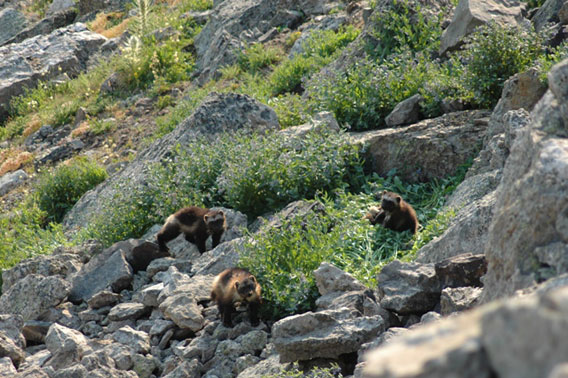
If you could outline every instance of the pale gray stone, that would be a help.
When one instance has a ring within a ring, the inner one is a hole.
[[[317,287],[321,295],[324,295],[328,293],[338,291],[340,292],[357,291],[365,290],[367,288],[357,280],[350,274],[345,272],[338,268],[326,262],[322,262],[318,268],[313,272]]]
[[[398,260],[394,261],[384,266],[378,277],[378,284],[381,295],[380,305],[384,308],[403,315],[420,314],[430,311],[439,302],[441,290],[439,280],[435,272],[434,264],[404,263]]]
[[[149,335],[145,332],[133,330],[130,326],[126,326],[121,328],[112,334],[112,339],[117,342],[126,346],[128,346],[138,353],[145,354],[150,351],[150,344]]]
[[[478,303],[482,292],[482,288],[470,287],[461,287],[457,288],[445,288],[442,292],[440,300],[440,310],[442,315],[447,315],[452,313],[466,310],[475,307]]]
[[[416,122],[420,120],[421,113],[420,104],[424,100],[423,96],[419,94],[415,94],[409,98],[404,100],[396,105],[389,115],[385,118],[385,122],[388,127],[392,127],[411,124]]]
[[[0,10],[0,47],[6,42],[16,35],[27,26],[27,21],[24,15],[20,12],[12,8],[5,8]]]
[[[29,178],[26,172],[21,169],[13,172],[7,173],[0,177],[0,196],[4,195],[15,188],[23,184],[25,180]]]
[[[30,274],[19,281],[0,297],[0,313],[15,314],[21,315],[24,320],[35,320],[45,311],[52,307],[57,305],[63,301],[70,292],[71,286],[68,282],[56,276],[46,277],[35,274]]]
[[[17,373],[17,371],[13,364],[11,359],[8,357],[4,357],[0,358],[0,376],[6,377],[15,376]]]
[[[298,360],[307,360],[320,357],[327,358],[336,358],[342,354],[354,352],[364,343],[375,337],[384,330],[384,321],[380,316],[368,317],[360,317],[347,308],[339,310],[330,310],[314,313],[310,312],[285,318],[275,323],[272,330],[273,342],[279,354],[281,362],[290,362]]]
[[[63,326],[56,323],[54,323],[49,329],[45,339],[47,348],[53,356],[47,363],[56,370],[68,367],[80,361],[90,348],[84,335],[77,331]]]
[[[95,293],[92,297],[88,299],[87,303],[91,309],[97,309],[108,306],[111,306],[117,303],[120,299],[120,295],[112,292],[108,290],[102,290],[102,291]]]
[[[108,315],[109,320],[114,321],[135,320],[143,316],[148,313],[150,309],[143,304],[139,303],[122,303],[117,305],[112,308]]]

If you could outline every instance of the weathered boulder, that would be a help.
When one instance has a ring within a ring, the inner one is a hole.
[[[130,190],[134,190],[145,182],[148,169],[153,164],[164,160],[171,156],[178,145],[182,147],[199,136],[203,136],[213,139],[220,133],[230,133],[240,129],[246,129],[255,130],[259,132],[278,129],[279,125],[275,112],[270,108],[245,95],[229,93],[223,94],[211,93],[194,112],[191,116],[182,122],[170,133],[154,142],[138,154],[136,158],[123,169],[113,176],[106,180],[94,189],[86,193],[66,215],[63,222],[65,227],[72,229],[86,225],[92,217],[99,213],[104,204],[109,202],[116,192],[118,187],[127,183]]]
[[[404,263],[398,260],[394,261],[384,266],[378,276],[378,285],[381,298],[380,303],[381,307],[403,315],[410,314],[421,314],[433,309],[435,305],[439,302],[441,290],[439,278],[436,275],[434,264]]]
[[[553,276],[567,272],[568,264],[566,251],[568,240],[568,198],[565,194],[568,190],[568,134],[566,130],[568,97],[565,84],[568,79],[568,61],[563,61],[552,68],[549,74],[549,90],[535,107],[531,114],[532,122],[522,130],[515,140],[503,172],[503,178],[497,190],[497,198],[493,220],[490,226],[486,248],[486,256],[488,263],[488,271],[483,281],[485,288],[483,297],[485,301],[506,295]]]
[[[340,129],[339,125],[332,112],[325,112],[320,112],[314,115],[310,120],[310,121],[304,124],[287,128],[280,131],[280,134],[285,135],[291,138],[299,138],[313,131],[320,133],[327,133],[331,131],[339,131]]]
[[[19,281],[0,297],[0,313],[21,315],[24,320],[34,320],[44,312],[62,302],[70,294],[71,285],[67,281],[55,276],[46,277],[36,274],[30,274]]]
[[[80,139],[76,138],[77,139],[64,140],[59,144],[46,150],[39,153],[34,160],[35,166],[41,166],[47,164],[52,164],[58,161],[66,159],[70,157],[76,152],[84,148],[85,145]]]
[[[102,307],[115,305],[120,299],[120,295],[107,290],[103,290],[95,294],[90,298],[88,299],[87,303],[91,309],[97,309]]]
[[[351,275],[328,263],[322,262],[318,268],[313,272],[317,287],[320,294],[323,295],[333,292],[338,292],[357,291],[366,290],[366,287],[357,280]]]
[[[133,240],[118,242],[103,251],[88,262],[81,269],[74,277],[72,283],[72,289],[69,295],[69,300],[76,303],[89,300],[95,294],[105,289],[110,288],[115,292],[119,292],[127,287],[131,284],[133,277],[133,272],[131,267],[126,260],[126,255],[133,247]]]
[[[454,17],[450,24],[444,31],[441,37],[439,52],[443,54],[458,47],[462,41],[464,37],[472,33],[476,27],[485,24],[490,21],[509,26],[518,25],[524,20],[522,14],[524,6],[519,1],[511,0],[460,0],[454,12]]]
[[[477,311],[452,318],[445,319],[417,327],[393,338],[387,343],[365,355],[364,377],[383,378],[408,378],[412,377],[445,378],[455,377],[488,378],[493,376],[488,358],[483,349],[481,342],[481,313]]]
[[[12,97],[23,94],[25,89],[36,85],[39,80],[47,80],[59,75],[63,72],[70,76],[76,75],[85,69],[89,55],[96,51],[101,44],[105,42],[106,38],[96,33],[88,31],[85,25],[78,23],[65,28],[58,29],[47,35],[34,37],[17,44],[12,44],[0,47],[0,121],[7,116],[9,102]]]
[[[72,23],[77,15],[77,11],[72,8],[47,16],[40,21],[20,31],[4,43],[5,44],[20,43],[27,39],[40,35],[44,35],[49,34],[55,30],[66,26]],[[3,45],[1,42],[0,46]]]
[[[290,362],[298,360],[308,360],[319,357],[328,358],[336,358],[340,355],[357,351],[362,344],[376,337],[379,333],[384,331],[384,321],[380,316],[366,317],[359,316],[357,312],[345,308],[338,310],[328,310],[314,313],[310,312],[285,318],[275,323],[272,328],[273,342],[280,356],[280,362]]]
[[[440,235],[419,250],[416,261],[423,263],[434,263],[458,255],[470,252],[476,254],[484,253],[485,249],[485,243],[488,237],[488,230],[493,214],[496,202],[496,197],[493,191],[481,198],[472,202],[459,210],[450,223],[449,227]],[[489,178],[492,182],[493,177]]]
[[[3,357],[1,358],[0,359],[0,376],[8,377],[11,376],[16,376],[18,372],[17,371],[13,364],[11,359],[8,357]]]
[[[530,296],[505,303],[494,311],[490,311],[484,314],[481,321],[482,327],[482,341],[493,366],[499,377],[512,378],[547,377],[557,364],[567,362],[568,349],[565,342],[568,330],[568,287],[563,287],[552,291],[542,296]]]
[[[159,307],[166,317],[174,322],[179,328],[187,328],[193,331],[197,331],[203,328],[204,324],[204,318],[201,312],[201,308],[193,296],[189,294],[180,293],[169,297],[162,302]]]
[[[138,353],[145,354],[150,351],[150,342],[149,335],[145,332],[141,331],[137,331],[128,326],[126,326],[121,328],[112,334],[112,339],[116,342],[122,344],[131,348]]]
[[[239,238],[220,244],[214,249],[206,252],[193,261],[193,264],[191,268],[191,274],[197,276],[216,275],[220,273],[225,269],[233,267],[237,265],[239,261],[239,251],[242,247],[245,241],[244,238]]]
[[[76,6],[76,1],[74,0],[53,0],[53,1],[49,6],[47,12],[47,16],[51,15],[67,10]]]
[[[375,339],[362,345],[357,353],[358,355],[357,364],[353,374],[354,378],[363,378],[363,371],[366,365],[365,358],[366,353],[383,345],[392,339],[396,338],[396,336],[403,334],[409,330],[406,328],[393,327],[388,329],[382,333]]]
[[[108,315],[109,320],[114,321],[120,321],[132,319],[135,320],[141,317],[149,312],[149,308],[141,303],[122,303],[113,307],[110,311]]]
[[[2,272],[2,292],[5,293],[17,282],[30,274],[38,274],[44,276],[51,276],[58,275],[64,278],[68,279],[80,269],[82,264],[78,255],[67,253],[61,254],[39,256],[21,261],[13,267]]]
[[[479,302],[479,298],[481,297],[482,289],[478,287],[463,287],[453,288],[449,287],[442,290],[440,301],[440,311],[442,315],[447,315],[452,313],[466,310],[475,307]]]
[[[350,134],[353,143],[363,144],[366,148],[365,156],[369,170],[385,176],[389,171],[396,169],[398,175],[405,180],[413,182],[445,177],[455,173],[458,167],[474,156],[485,133],[487,125],[483,118],[489,114],[484,111],[463,111],[465,112],[450,113],[434,119],[425,120],[411,126],[370,131]]]
[[[0,330],[0,358],[7,357],[10,359],[12,364],[17,368],[24,359],[25,357],[25,353],[22,347],[18,346],[15,341],[8,336],[4,331]]]
[[[257,364],[249,367],[239,373],[238,376],[240,378],[255,378],[267,374],[278,374],[290,368],[290,363],[281,363],[278,355],[272,355],[266,359],[261,361]]]
[[[385,122],[387,127],[391,127],[411,124],[416,122],[420,120],[420,103],[425,99],[419,94],[415,94],[409,98],[404,100],[396,105],[389,115],[385,118]]]
[[[551,22],[556,23],[560,21],[559,17],[559,13],[564,3],[564,0],[547,0],[538,10],[531,20],[533,23],[536,30],[539,31],[548,23]]]
[[[447,259],[435,264],[435,271],[442,288],[452,288],[468,286],[473,286],[478,287],[482,286],[480,279],[486,272],[487,268],[487,264],[484,254],[474,255],[469,253],[460,255]]]
[[[69,366],[72,364],[79,362],[90,348],[84,335],[77,331],[63,326],[55,322],[49,329],[45,340],[47,348],[53,356],[48,363],[56,370]]]
[[[5,8],[0,10],[0,47],[26,27],[27,21],[24,15],[20,12],[12,8]]]
[[[24,181],[28,179],[28,176],[26,172],[20,169],[10,173],[5,174],[0,177],[0,196],[4,195],[13,189],[21,185]]]

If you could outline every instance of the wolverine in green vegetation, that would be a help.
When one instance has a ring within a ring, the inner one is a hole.
[[[382,194],[381,206],[374,206],[370,208],[364,218],[369,220],[373,225],[380,224],[384,227],[400,232],[410,230],[413,234],[417,232],[419,225],[416,213],[412,206],[402,199],[402,198],[399,194],[384,190]]]

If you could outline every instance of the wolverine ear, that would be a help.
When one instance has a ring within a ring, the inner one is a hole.
[[[387,194],[387,190],[383,190],[382,194],[385,195]]]
[[[254,276],[252,276],[250,277],[252,281],[256,283],[256,280]]]
[[[206,213],[204,216],[204,221],[207,222],[209,217],[208,213],[207,215]]]
[[[219,210],[219,214],[222,216],[224,216],[225,215],[223,211],[221,210]]]
[[[235,283],[235,287],[238,291],[239,286],[239,282],[237,280]]]
[[[397,203],[400,203],[402,199],[400,196],[397,196],[396,199]]]

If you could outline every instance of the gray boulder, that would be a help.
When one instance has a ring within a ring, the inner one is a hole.
[[[565,84],[568,80],[568,60],[555,65],[549,74],[549,90],[535,107],[531,114],[532,122],[522,130],[515,140],[503,172],[503,178],[497,190],[497,200],[486,246],[486,255],[488,263],[488,271],[483,281],[485,288],[483,296],[484,301],[514,293],[516,290],[528,287],[539,281],[567,272],[568,266],[566,250],[568,237],[568,199],[565,194],[568,190],[568,150],[565,145],[568,135],[566,129],[568,97]]]
[[[52,15],[56,13],[61,12],[74,7],[76,6],[76,1],[74,0],[53,0],[53,1],[49,6],[47,12],[47,16]]]
[[[145,354],[150,351],[150,342],[149,335],[145,332],[141,331],[137,331],[128,326],[126,326],[121,328],[112,334],[112,339],[116,342],[122,344],[131,348],[137,353]]]
[[[13,364],[11,359],[8,357],[3,357],[1,358],[0,359],[0,376],[8,377],[11,376],[16,376],[18,372],[17,371]]]
[[[105,289],[110,288],[115,292],[119,292],[127,287],[131,284],[133,277],[133,272],[131,267],[126,260],[126,256],[129,250],[133,249],[133,241],[123,241],[117,243],[106,249],[86,263],[74,277],[72,283],[72,289],[69,296],[69,300],[76,303],[89,300],[95,294]]]
[[[24,181],[28,179],[28,176],[26,172],[20,169],[19,170],[5,174],[0,177],[0,196],[4,195],[15,188],[21,185]]]
[[[278,355],[272,355],[266,359],[261,361],[257,364],[249,367],[239,373],[237,377],[240,378],[256,378],[263,375],[268,374],[279,374],[286,370],[290,369],[290,363],[281,363]]]
[[[531,20],[533,23],[536,30],[539,31],[549,22],[556,23],[560,21],[559,16],[560,11],[564,4],[564,0],[547,0],[538,10]]]
[[[565,341],[567,336],[568,308],[568,287],[562,287],[539,297],[533,296],[518,299],[505,303],[494,311],[490,311],[484,314],[481,321],[483,332],[482,340],[494,368],[499,377],[512,378],[547,377],[557,364],[566,362],[568,350]],[[534,350],[538,345],[538,353]]]
[[[63,73],[73,77],[85,69],[89,55],[96,51],[101,44],[105,42],[106,38],[98,34],[88,31],[85,25],[79,23],[55,31],[48,35],[36,36],[18,44],[12,44],[0,47],[0,120],[6,119],[9,101],[13,97],[23,94],[25,89],[35,86],[39,80],[48,80]]]
[[[463,164],[477,152],[479,143],[484,137],[487,125],[484,119],[489,113],[483,111],[463,111],[465,112],[450,113],[434,119],[424,120],[411,126],[370,131],[350,134],[353,143],[362,144],[365,148],[365,157],[370,170],[384,176],[394,168],[404,180],[414,182],[446,177],[455,173],[458,167]]]
[[[211,93],[201,104],[192,115],[178,125],[175,130],[154,142],[138,154],[136,158],[123,169],[92,190],[86,193],[66,215],[63,222],[64,226],[69,229],[85,226],[92,217],[96,216],[117,192],[119,184],[127,184],[133,191],[145,182],[148,169],[152,164],[157,163],[171,156],[178,145],[182,147],[199,136],[207,137],[213,140],[220,133],[230,133],[240,129],[247,129],[259,131],[275,130],[279,128],[277,117],[272,109],[245,95],[229,93],[225,94]]]
[[[322,262],[318,268],[313,272],[317,287],[320,294],[323,295],[333,292],[338,292],[357,291],[366,290],[366,287],[348,273],[345,272],[329,263]]]
[[[180,293],[169,297],[161,303],[159,307],[166,317],[174,322],[178,327],[190,329],[195,332],[203,328],[204,324],[204,318],[201,312],[201,308],[193,296],[191,295]]]
[[[70,294],[71,285],[66,281],[56,276],[45,277],[37,274],[30,274],[19,281],[0,297],[0,313],[21,315],[24,320],[34,320],[47,310],[61,303]]]
[[[143,304],[139,303],[122,303],[113,307],[110,311],[108,315],[109,320],[114,321],[135,320],[145,315],[149,312],[149,308]]]
[[[391,127],[411,124],[416,122],[420,120],[420,103],[425,99],[419,94],[415,94],[409,98],[404,100],[396,105],[389,115],[385,118],[385,122],[387,127]]]
[[[273,343],[280,356],[280,362],[290,362],[298,360],[308,360],[320,357],[325,358],[336,358],[342,354],[356,352],[362,344],[372,339],[384,330],[384,321],[380,316],[366,317],[358,316],[358,312],[344,308],[339,310],[328,310],[314,313],[310,312],[285,318],[275,323],[272,329]]]
[[[509,26],[518,25],[522,22],[523,18],[522,13],[524,8],[520,1],[511,0],[460,0],[454,12],[454,17],[450,24],[444,31],[441,37],[441,41],[439,50],[440,54],[444,54],[448,51],[458,48],[464,37],[472,33],[476,27],[485,24],[490,21]]]
[[[80,269],[82,265],[78,255],[67,253],[62,254],[39,256],[21,261],[13,267],[2,272],[2,292],[5,293],[17,282],[30,274],[38,274],[44,276],[51,276],[58,275],[64,278],[68,279]]]
[[[365,363],[362,376],[377,378],[409,378],[413,377],[432,378],[488,378],[493,376],[489,360],[482,347],[481,338],[480,312],[472,312],[458,317],[443,319],[439,321],[420,326],[393,338],[387,343],[365,355]]]
[[[24,361],[25,357],[25,352],[21,347],[16,344],[16,342],[7,335],[6,332],[0,330],[0,358],[8,357],[16,368]]]
[[[398,260],[385,265],[378,276],[378,285],[381,296],[380,305],[384,308],[403,315],[412,314],[422,314],[433,309],[435,305],[439,302],[441,290],[439,278],[436,275],[434,264],[404,263]]]
[[[487,268],[487,264],[484,254],[474,255],[469,253],[456,256],[435,264],[435,271],[442,288],[452,288],[468,286],[482,287],[480,278],[486,273]]]
[[[26,27],[27,21],[24,15],[20,12],[12,8],[5,8],[0,11],[0,47],[7,41],[17,34]]]
[[[77,331],[63,326],[56,323],[54,323],[49,329],[45,340],[47,348],[53,356],[48,363],[56,370],[67,367],[80,361],[90,348],[84,335]]]
[[[472,308],[478,304],[482,293],[482,289],[478,287],[467,287],[451,288],[449,287],[442,290],[440,301],[440,311],[442,315],[448,315],[452,313],[466,310]]]
[[[55,30],[66,26],[72,23],[75,19],[77,15],[77,11],[72,8],[47,16],[40,21],[20,31],[4,43],[5,44],[20,43],[27,39],[40,35],[44,35],[49,34]]]
[[[116,304],[120,299],[120,295],[107,290],[104,290],[97,293],[88,299],[87,303],[91,309],[98,309],[107,306],[112,306]]]

